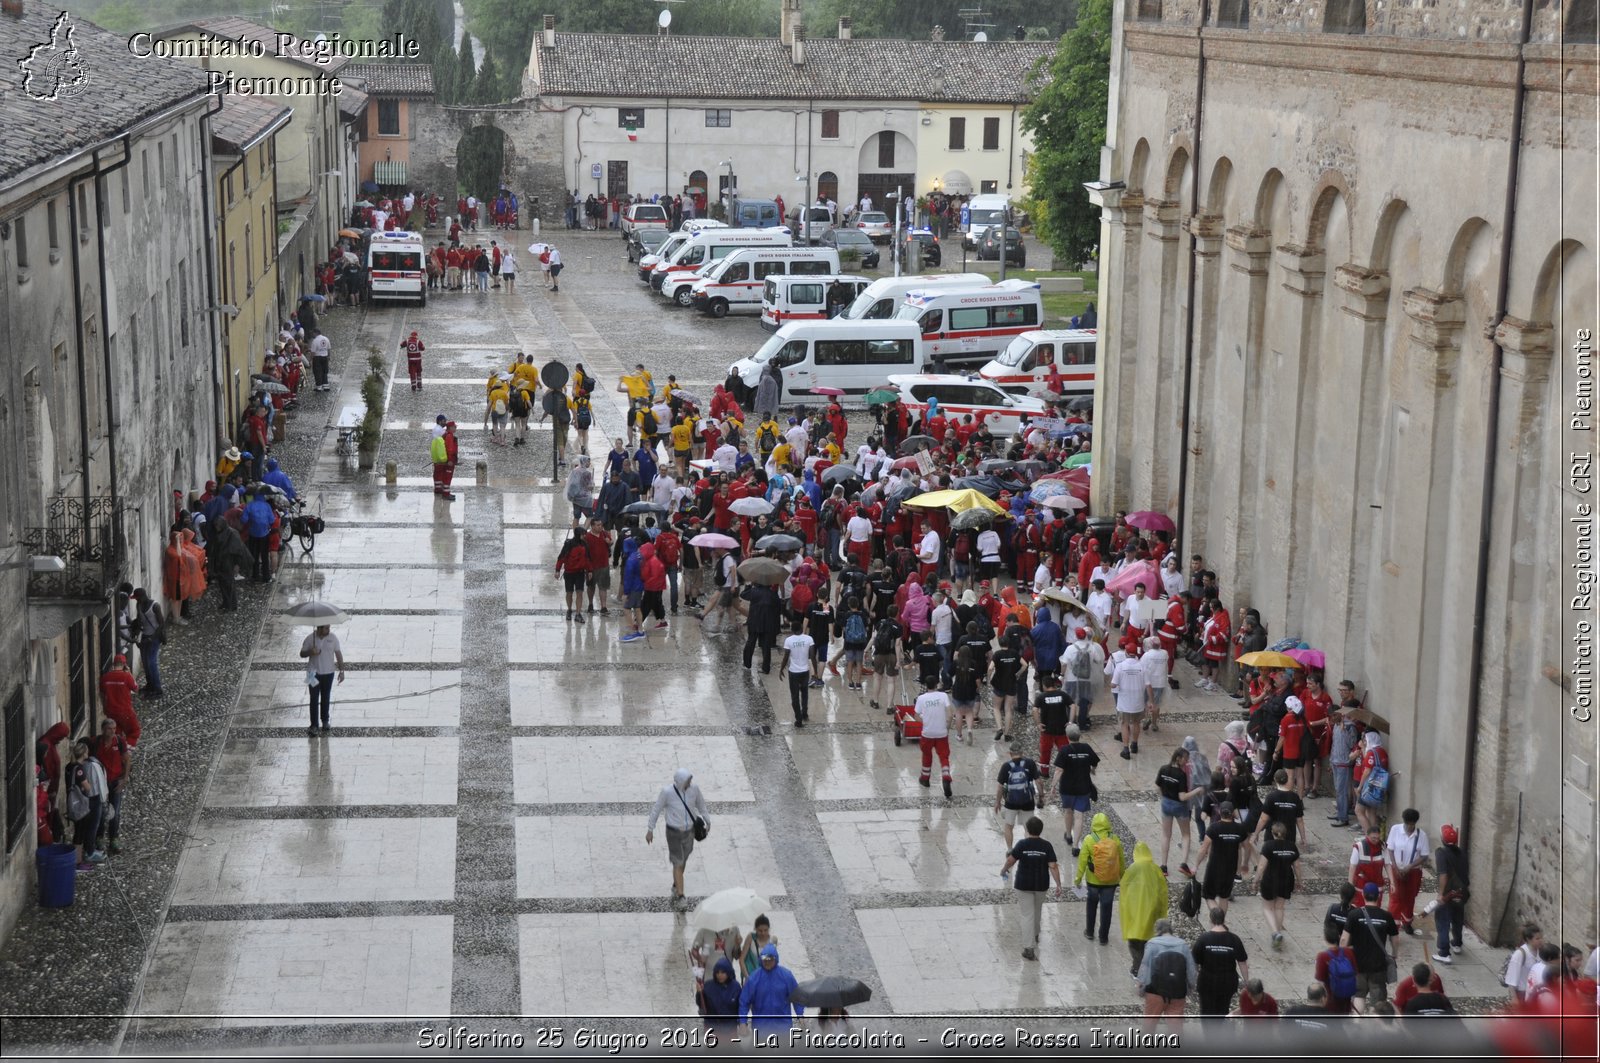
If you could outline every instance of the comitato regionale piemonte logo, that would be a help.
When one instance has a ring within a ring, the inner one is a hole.
[[[68,12],[63,11],[53,23],[49,39],[31,48],[28,55],[17,62],[23,72],[22,90],[29,98],[39,101],[57,101],[71,98],[83,90],[88,82],[89,74],[74,37],[76,28]]]

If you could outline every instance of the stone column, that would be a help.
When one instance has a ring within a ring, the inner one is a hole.
[[[1216,385],[1212,393],[1212,407],[1203,414],[1212,423],[1206,435],[1211,483],[1196,482],[1196,487],[1207,496],[1206,561],[1228,593],[1235,612],[1252,598],[1255,574],[1250,563],[1256,539],[1252,502],[1260,488],[1260,433],[1253,427],[1259,414],[1264,317],[1271,250],[1269,232],[1241,224],[1224,232],[1229,270],[1242,276],[1245,295],[1235,310],[1215,318]],[[1188,542],[1182,544],[1185,555],[1197,552]]]
[[[1554,689],[1537,668],[1553,654],[1546,648],[1559,631],[1537,629],[1536,620],[1553,590],[1544,579],[1541,553],[1558,549],[1554,544],[1537,547],[1542,537],[1559,535],[1542,515],[1540,501],[1552,479],[1559,479],[1565,470],[1547,468],[1548,431],[1554,430],[1559,412],[1547,409],[1554,340],[1551,325],[1506,317],[1493,336],[1502,349],[1497,461],[1491,491],[1493,511],[1489,541],[1481,546],[1489,552],[1486,606],[1475,768],[1470,791],[1473,828],[1468,850],[1474,889],[1467,918],[1481,933],[1490,934],[1499,920],[1515,856],[1518,793],[1534,781],[1507,771],[1507,763],[1523,763],[1530,736],[1530,691]],[[1442,810],[1462,819],[1461,793],[1444,793]]]
[[[1225,395],[1218,403],[1217,338],[1219,291],[1222,269],[1223,217],[1203,212],[1191,216],[1186,224],[1191,239],[1195,241],[1197,254],[1193,365],[1194,378],[1190,387],[1188,438],[1179,442],[1190,450],[1185,514],[1174,514],[1183,530],[1185,542],[1180,544],[1187,553],[1206,553],[1215,466],[1210,440],[1222,417],[1237,416],[1236,394]],[[1180,406],[1177,413],[1181,423],[1183,412]],[[1178,398],[1183,399],[1180,380]]]
[[[1252,493],[1256,499],[1257,540],[1254,553],[1255,591],[1252,602],[1270,628],[1293,629],[1300,621],[1292,580],[1299,548],[1295,525],[1298,473],[1305,449],[1303,401],[1307,360],[1315,356],[1316,333],[1325,268],[1321,252],[1301,245],[1282,244],[1274,252],[1279,289],[1268,291],[1268,298],[1276,298],[1281,309],[1272,316],[1273,327],[1263,335],[1263,357],[1258,367],[1261,380],[1260,432],[1261,476]]]
[[[1140,297],[1139,253],[1144,199],[1139,194],[1111,190],[1090,194],[1102,207],[1101,279],[1095,403],[1097,466],[1100,473],[1092,478],[1093,512],[1108,513],[1127,506],[1127,487],[1133,452],[1134,386],[1138,363],[1137,350]],[[1118,284],[1107,283],[1117,277]]]
[[[1182,371],[1182,316],[1186,298],[1187,274],[1181,267],[1182,206],[1175,200],[1147,199],[1144,207],[1145,239],[1155,242],[1141,262],[1141,286],[1155,298],[1154,328],[1145,330],[1139,337],[1141,350],[1138,371],[1133,380],[1134,438],[1133,464],[1125,496],[1133,508],[1171,509],[1175,499],[1168,499],[1167,484],[1175,480],[1178,430],[1171,387]]]

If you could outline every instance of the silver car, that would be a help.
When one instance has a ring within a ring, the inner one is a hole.
[[[885,211],[875,211],[856,212],[853,227],[864,233],[875,243],[886,244],[890,241],[892,233],[892,223]]]

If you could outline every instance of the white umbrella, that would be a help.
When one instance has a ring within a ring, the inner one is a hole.
[[[347,623],[350,617],[337,607],[325,602],[314,600],[300,603],[287,610],[285,615],[289,616],[302,626],[317,626]]]
[[[755,517],[772,513],[775,507],[770,503],[763,499],[751,496],[734,500],[728,507],[731,512],[743,516]]]
[[[1086,508],[1088,504],[1075,496],[1068,494],[1057,494],[1040,500],[1041,504],[1052,509],[1059,510],[1074,511]]]
[[[717,892],[705,898],[694,910],[689,919],[689,930],[699,929],[717,931],[732,927],[751,927],[757,917],[768,912],[772,906],[767,899],[744,887],[736,887]]]

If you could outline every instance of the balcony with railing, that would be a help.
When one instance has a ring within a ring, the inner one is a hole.
[[[110,496],[83,497],[58,496],[48,500],[44,526],[26,528],[22,544],[31,557],[59,558],[63,566],[54,571],[41,566],[30,566],[27,591],[30,603],[106,603],[122,576],[126,551],[123,527],[124,508],[120,499]]]

